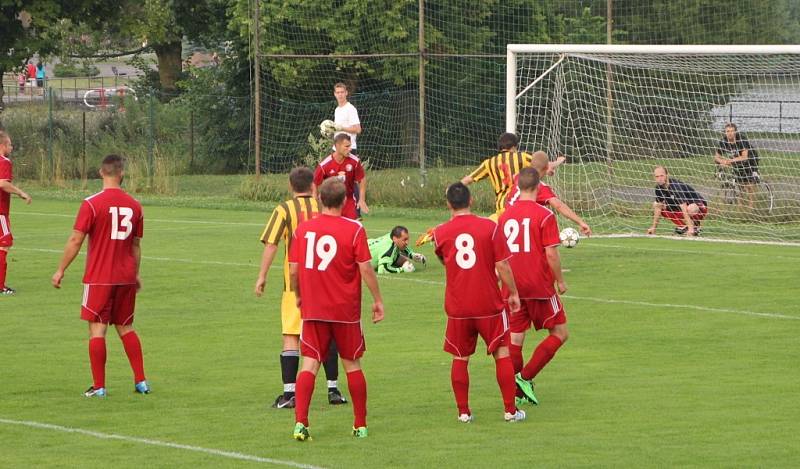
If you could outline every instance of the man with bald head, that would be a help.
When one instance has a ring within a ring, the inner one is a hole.
[[[667,218],[675,224],[675,233],[679,235],[689,234],[696,236],[700,234],[700,223],[708,213],[706,200],[691,186],[677,179],[669,177],[667,169],[663,166],[655,166],[653,176],[656,183],[655,194],[655,200],[653,204],[653,221],[651,227],[646,230],[647,234],[655,234],[658,223],[661,217]]]

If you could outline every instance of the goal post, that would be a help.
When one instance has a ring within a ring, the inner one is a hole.
[[[704,237],[800,243],[800,45],[661,45],[513,44],[507,45],[506,96],[506,131],[519,134],[522,150],[544,150],[552,157],[562,152],[569,160],[550,180],[560,197],[576,209],[601,234],[644,233],[652,222],[654,193],[653,168],[658,165],[668,168],[669,176],[690,184],[707,200],[709,212],[702,224]],[[743,155],[721,149],[725,126],[734,123],[740,135],[751,144],[749,170],[716,164],[714,156],[719,151],[724,160]],[[661,219],[658,234],[672,234],[674,226],[669,220]]]

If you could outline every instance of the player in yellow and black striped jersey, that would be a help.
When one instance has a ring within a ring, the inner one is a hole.
[[[460,180],[463,184],[468,185],[488,177],[496,196],[495,214],[493,218],[499,217],[504,209],[507,195],[515,177],[521,169],[531,166],[531,154],[518,151],[518,137],[512,133],[505,133],[500,136],[498,143],[499,153],[484,160],[478,168]]]
[[[284,264],[283,268],[284,284],[281,302],[281,317],[283,340],[283,349],[280,360],[285,392],[277,397],[272,407],[279,408],[293,408],[295,381],[298,369],[301,325],[301,317],[295,301],[295,294],[290,287],[288,260],[288,253],[294,232],[299,224],[306,220],[316,217],[319,213],[318,202],[311,196],[311,186],[313,179],[313,172],[304,166],[292,170],[289,176],[289,182],[293,197],[279,204],[273,211],[259,239],[264,245],[260,270],[255,286],[255,292],[258,297],[263,294],[266,283],[267,274],[277,252],[279,241],[284,240]],[[338,374],[337,351],[333,346],[328,355],[325,366],[329,390],[329,401],[333,404],[346,403],[338,389]]]

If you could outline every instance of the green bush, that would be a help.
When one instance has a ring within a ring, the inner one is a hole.
[[[100,73],[98,68],[93,65],[85,64],[80,65],[72,64],[57,63],[53,68],[53,72],[55,76],[60,78],[83,77],[91,77],[96,76]]]

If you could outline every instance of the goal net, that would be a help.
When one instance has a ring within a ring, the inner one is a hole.
[[[506,130],[520,134],[522,148],[528,151],[544,150],[552,157],[562,152],[568,160],[549,181],[559,196],[588,221],[595,232],[602,234],[644,233],[652,223],[654,194],[653,170],[658,164],[668,168],[669,176],[689,184],[708,202],[708,215],[702,223],[702,237],[800,243],[800,46],[614,46],[592,45],[509,45],[507,51]],[[730,166],[716,164],[714,156],[719,151],[723,160],[745,154],[719,148],[728,123],[736,124],[739,135],[750,143],[748,164],[755,173],[739,170],[736,175]],[[657,233],[672,236],[675,225],[662,217]]]

